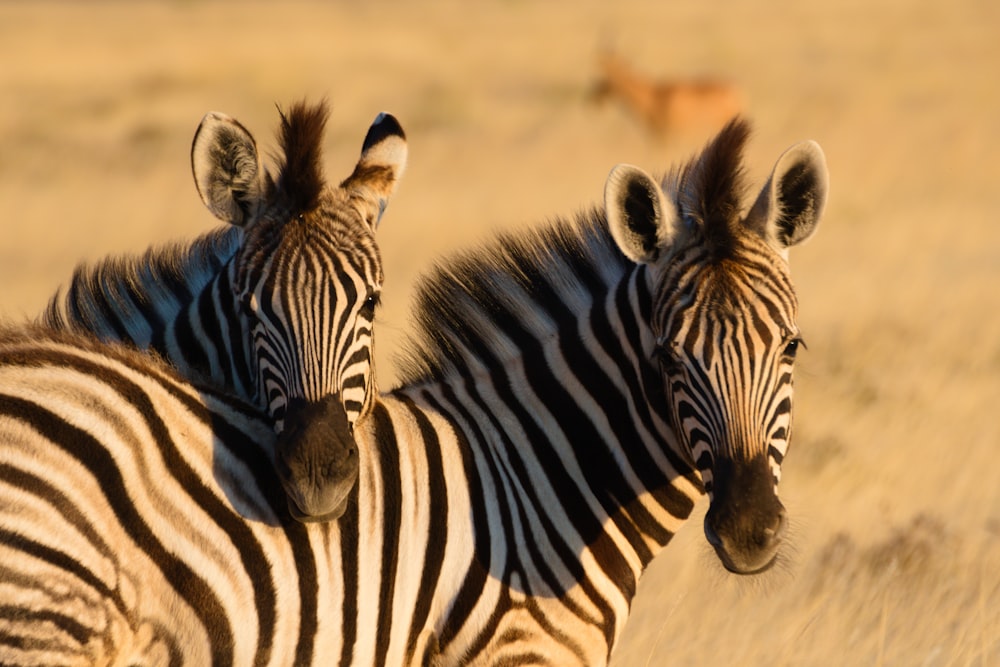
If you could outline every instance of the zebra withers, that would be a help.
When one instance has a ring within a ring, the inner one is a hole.
[[[52,299],[42,320],[47,324],[157,351],[189,378],[205,380],[261,406],[273,420],[280,436],[278,466],[322,479],[323,484],[305,488],[287,474],[292,511],[307,520],[338,517],[357,474],[357,455],[352,433],[355,423],[370,407],[374,387],[371,329],[384,275],[374,233],[406,163],[405,134],[394,117],[381,113],[368,131],[355,171],[336,187],[327,186],[321,167],[322,138],[328,114],[325,103],[312,106],[301,103],[282,114],[279,134],[281,151],[273,174],[263,166],[253,136],[238,122],[222,113],[207,113],[195,135],[191,153],[192,171],[201,198],[212,213],[231,227],[208,234],[189,245],[152,250],[134,259],[113,258],[77,269],[67,290]],[[309,425],[319,420],[324,423],[322,448],[309,444],[318,435]]]

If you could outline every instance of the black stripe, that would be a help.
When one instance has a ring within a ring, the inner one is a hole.
[[[395,585],[398,568],[399,550],[399,536],[402,528],[401,521],[401,511],[402,493],[400,473],[399,447],[393,436],[392,440],[380,440],[373,455],[378,457],[378,464],[382,479],[383,509],[381,531],[382,535],[381,572],[378,603],[379,607],[376,630],[375,664],[385,664],[391,638]],[[385,414],[381,411],[379,426],[387,427],[390,433],[394,435],[391,423],[386,423]]]
[[[57,549],[4,528],[0,528],[0,544],[32,556],[68,573],[88,587],[96,591],[101,598],[112,602],[117,610],[124,616],[128,616],[127,606],[119,595],[120,591],[110,589],[93,573],[81,565],[76,558]],[[2,579],[11,583],[20,583],[23,587],[28,588],[35,584],[32,579],[25,579],[5,569]],[[7,407],[4,396],[0,395],[0,409]]]
[[[418,637],[423,629],[432,625],[428,617],[443,567],[447,541],[448,493],[444,473],[440,439],[424,412],[409,399],[403,400],[419,427],[421,446],[427,458],[428,477],[427,484],[429,519],[427,544],[417,597],[412,615],[407,644],[408,648],[407,663],[413,658],[412,649],[416,647]]]
[[[461,586],[452,603],[451,611],[439,631],[438,640],[440,646],[444,647],[454,641],[463,624],[471,615],[481,594],[488,576],[494,565],[491,561],[493,536],[489,534],[489,519],[485,508],[488,501],[469,439],[477,443],[485,443],[484,435],[471,415],[448,384],[441,384],[440,388],[448,407],[442,404],[427,391],[421,392],[421,398],[432,409],[445,416],[456,428],[457,444],[463,460],[464,478],[471,501],[471,510],[470,526],[474,533],[474,550],[476,561],[463,577]],[[469,425],[470,433],[464,433],[457,428],[459,422],[449,408],[460,415],[460,419]],[[505,507],[501,506],[500,510],[504,518],[505,533],[510,530]],[[497,619],[499,610],[495,610],[491,618]]]
[[[196,303],[197,318],[203,332],[201,337],[196,343],[204,363],[203,369],[208,370],[208,348],[212,348],[219,361],[220,371],[222,375],[220,386],[233,386],[234,380],[232,369],[232,364],[219,349],[216,341],[223,341],[218,307],[213,290],[205,290],[199,296]]]
[[[4,463],[0,463],[0,478],[6,483],[25,490],[38,497],[46,499],[49,504],[58,509],[63,518],[77,530],[105,558],[113,560],[113,550],[98,531],[67,495],[46,480],[26,471]]]
[[[64,614],[49,610],[29,609],[20,606],[0,605],[0,618],[5,618],[10,622],[19,624],[27,622],[42,624],[50,624],[67,634],[77,643],[81,645],[86,645],[95,633],[91,628],[83,625],[74,618]],[[40,640],[25,638],[21,648],[31,648]],[[6,635],[12,639],[13,635]],[[4,642],[10,644],[14,642]]]
[[[341,573],[343,585],[342,646],[339,664],[344,667],[348,667],[353,664],[353,653],[358,636],[358,613],[359,573],[358,560],[359,538],[358,534],[359,526],[358,489],[360,485],[356,483],[344,514],[339,521],[341,560]]]
[[[216,307],[225,317],[228,336],[223,340],[213,340],[215,344],[223,344],[222,350],[229,359],[223,362],[232,369],[232,387],[245,393],[244,399],[251,400],[257,399],[255,350],[252,349],[252,342],[248,324],[237,301],[232,280],[233,268],[236,264],[232,263],[212,281],[208,290],[216,303]]]
[[[192,325],[192,319],[197,319],[197,315],[193,314],[199,312],[201,304],[195,303],[187,308],[173,323],[172,332],[176,340],[177,346],[176,353],[182,358],[173,360],[175,364],[195,369],[203,373],[208,374],[210,367],[208,357],[204,349],[205,342],[196,334]],[[163,355],[170,357],[170,350],[164,349],[156,349]]]

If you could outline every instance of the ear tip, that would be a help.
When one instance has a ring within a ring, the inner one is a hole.
[[[623,190],[622,185],[630,180],[648,178],[646,172],[641,168],[629,163],[619,163],[613,167],[609,172],[605,182],[604,197],[607,206],[610,202],[611,198]]]
[[[208,111],[203,117],[202,122],[211,121],[227,121],[232,120],[230,116],[224,112],[216,111]]]
[[[405,133],[400,123],[391,113],[381,112],[376,116],[365,137],[362,147],[362,162],[383,164],[394,167],[397,180],[404,170],[408,159],[408,146]]]
[[[817,168],[821,167],[824,172],[826,171],[826,158],[825,153],[821,146],[817,141],[809,139],[798,143],[789,150],[794,150],[797,154],[810,159]]]
[[[371,125],[365,137],[362,147],[362,152],[366,152],[381,143],[400,144],[405,147],[406,141],[406,135],[400,123],[392,114],[385,112],[380,112]]]
[[[390,113],[383,111],[378,114],[372,124],[372,129],[378,128],[381,133],[388,134],[394,134],[404,139],[406,138],[404,130],[396,117]]]
[[[615,165],[609,172],[608,178],[609,180],[613,178],[619,180],[630,174],[639,173],[646,173],[639,167],[632,164],[623,162]]]

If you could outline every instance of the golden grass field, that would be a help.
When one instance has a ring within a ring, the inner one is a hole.
[[[328,175],[339,179],[354,165],[366,127],[381,109],[396,113],[410,137],[410,165],[379,232],[387,276],[379,325],[379,383],[392,386],[392,352],[407,326],[407,306],[415,277],[448,251],[487,238],[494,230],[536,224],[599,202],[609,168],[624,160],[661,173],[704,142],[704,135],[656,140],[620,107],[587,103],[598,51],[610,45],[649,74],[665,77],[711,74],[735,80],[747,97],[756,132],[749,151],[750,174],[759,185],[782,149],[806,137],[821,142],[830,165],[831,196],[818,237],[791,253],[808,351],[799,358],[795,443],[784,467],[782,494],[795,522],[795,546],[784,568],[757,581],[735,580],[721,571],[700,530],[704,505],[643,579],[628,629],[614,656],[615,665],[1000,665],[1000,191],[1000,5],[993,0],[655,1],[455,0],[269,4],[189,1],[170,2],[0,2],[0,315],[15,320],[36,314],[77,262],[198,234],[216,223],[197,198],[187,161],[191,136],[205,111],[220,109],[238,118],[268,147],[277,118],[273,104],[328,97],[334,109],[327,136]]]

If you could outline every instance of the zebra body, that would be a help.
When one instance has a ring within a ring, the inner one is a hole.
[[[323,478],[323,486],[305,490],[291,481],[288,491],[295,512],[305,519],[333,518],[341,514],[346,493],[354,484],[357,468],[352,426],[369,409],[375,392],[372,359],[372,322],[383,279],[381,260],[373,234],[405,166],[407,143],[396,119],[381,113],[369,130],[355,171],[334,188],[326,184],[320,164],[321,143],[327,115],[326,105],[297,104],[281,119],[279,163],[273,175],[262,165],[253,136],[235,120],[217,112],[206,114],[195,135],[192,148],[192,168],[198,190],[208,209],[231,226],[208,233],[189,245],[150,250],[136,259],[113,258],[77,269],[66,292],[54,296],[41,320],[48,325],[156,351],[189,379],[209,382],[265,409],[280,436],[278,466]],[[320,418],[332,426],[321,455],[304,464],[299,453],[315,435],[307,425]]]
[[[363,450],[356,498],[341,521],[305,524],[292,520],[273,474],[274,433],[255,409],[224,396],[183,383],[171,370],[133,352],[37,330],[26,335],[0,334],[0,585],[6,603],[0,606],[0,664],[94,665],[128,664],[165,665],[496,664],[511,647],[486,651],[490,657],[463,656],[455,647],[480,635],[462,623],[495,602],[507,611],[492,627],[503,641],[507,627],[546,650],[548,664],[577,664],[580,652],[550,641],[537,616],[556,619],[568,596],[586,600],[579,583],[559,598],[528,592],[484,563],[476,541],[505,533],[504,521],[490,511],[476,524],[485,498],[470,496],[468,462],[479,457],[464,446],[441,417],[404,399],[386,396],[371,419],[401,434],[432,433],[425,449],[388,446]],[[603,644],[603,631],[593,623],[581,623],[575,642]],[[463,588],[481,581],[475,610],[463,609]],[[509,562],[504,544],[494,542],[495,558]],[[628,600],[619,601],[623,620]]]
[[[263,552],[298,554],[293,573],[273,564],[271,581],[285,596],[277,607],[255,600],[256,624],[237,614],[210,616],[239,635],[256,663],[290,664],[284,646],[293,641],[299,652],[291,664],[377,664],[500,665],[514,664],[605,665],[623,628],[643,568],[672,538],[705,490],[711,499],[704,532],[726,568],[748,574],[771,566],[781,543],[784,514],[775,488],[790,434],[791,365],[798,334],[784,250],[812,233],[827,190],[825,165],[815,144],[796,145],[780,158],[770,181],[746,216],[735,203],[745,126],[729,126],[699,159],[659,184],[632,167],[614,169],[606,191],[607,218],[596,211],[531,235],[507,238],[485,253],[470,254],[447,265],[423,286],[417,311],[423,333],[414,342],[403,387],[378,398],[355,429],[360,463],[358,482],[338,522],[303,525],[290,520],[266,471],[275,462],[262,439],[254,446],[217,429],[211,465],[251,458],[262,496],[271,498],[269,513],[231,500],[228,517],[281,544]],[[225,589],[233,579],[268,588],[266,577],[234,558],[222,584],[198,546],[177,555],[226,599],[252,600],[253,592]],[[201,475],[217,498],[241,497],[247,480],[206,467]],[[192,631],[159,624],[175,652],[219,650]],[[31,631],[44,635],[51,612],[18,607]],[[8,564],[30,560],[21,538],[5,540]],[[30,574],[14,577],[20,601],[44,583]],[[298,624],[292,632],[253,630],[280,618]],[[24,641],[0,643],[15,664]],[[237,539],[239,555],[255,551],[249,535]],[[54,539],[32,523],[31,540]],[[91,578],[90,570],[71,567],[70,577]],[[214,446],[204,439],[185,446],[206,451]],[[191,529],[168,521],[166,530],[187,534]],[[20,494],[17,476],[5,485]],[[47,556],[60,565],[73,558]]]
[[[344,664],[416,664],[408,627],[395,628],[383,637],[365,630],[381,626],[378,591],[365,591],[381,563],[380,519],[372,513],[341,523],[300,524],[288,515],[284,495],[273,474],[275,437],[265,418],[252,407],[212,391],[191,387],[154,359],[80,338],[37,329],[0,333],[0,597],[0,664],[287,665],[332,665],[331,656],[347,656]],[[426,533],[407,525],[399,543],[412,552],[427,553]],[[417,595],[418,573],[401,569],[395,603]],[[426,467],[416,451],[411,459],[401,459],[395,474],[418,480]],[[367,466],[358,492],[364,497],[372,493],[368,483],[381,475]],[[428,516],[421,494],[407,495],[417,513]],[[354,627],[356,639],[346,647],[344,629]],[[345,600],[345,592],[375,593]],[[458,520],[449,541],[460,541]]]

